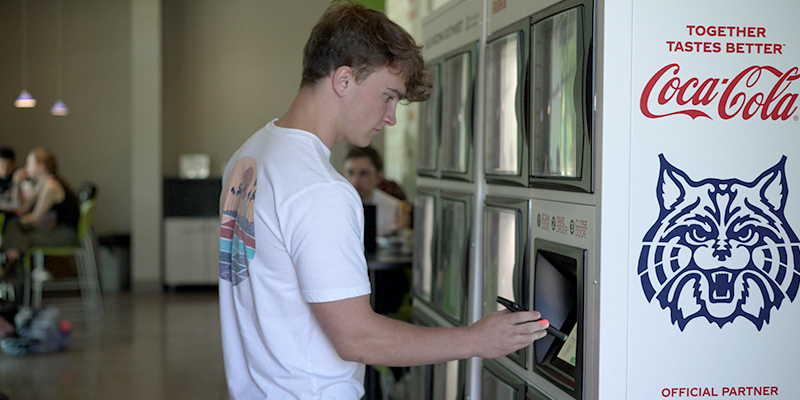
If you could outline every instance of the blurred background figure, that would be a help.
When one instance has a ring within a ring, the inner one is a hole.
[[[56,159],[54,155],[46,149],[39,147],[31,151],[27,156],[25,167],[16,171],[12,179],[12,196],[20,205],[16,212],[19,217],[7,222],[0,249],[3,253],[0,257],[0,261],[4,261],[3,273],[8,272],[8,267],[20,259],[21,255],[32,246],[77,246],[79,242],[77,236],[77,226],[80,215],[79,200],[67,184],[58,176]],[[21,188],[23,181],[30,181],[30,188],[23,195]]]
[[[411,226],[410,206],[404,200],[405,196],[398,184],[384,180],[383,172],[383,162],[381,157],[375,149],[371,147],[360,148],[352,147],[345,158],[343,169],[343,175],[355,188],[362,200],[363,204],[376,206],[377,211],[376,216],[377,236],[382,237],[395,235],[401,230]],[[394,196],[389,194],[379,188],[380,182],[386,182],[382,184],[400,196]]]
[[[12,177],[15,170],[15,153],[13,149],[5,147],[0,149],[0,199],[6,200],[11,198]]]

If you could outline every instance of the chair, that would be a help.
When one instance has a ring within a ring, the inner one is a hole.
[[[0,280],[0,300],[3,300],[12,302],[16,300],[16,292],[15,288],[14,283],[6,280]],[[3,238],[4,225],[6,216],[3,212],[0,212],[0,244],[2,244]]]
[[[91,198],[83,201],[80,206],[80,215],[77,232],[80,243],[80,246],[42,246],[30,248],[24,255],[25,286],[23,304],[37,308],[41,307],[42,293],[45,287],[50,290],[69,290],[80,289],[82,302],[78,305],[82,305],[88,319],[102,318],[103,310],[93,243],[93,235],[91,227],[95,204],[95,199]],[[77,273],[77,277],[52,281],[50,273],[44,269],[44,256],[67,257],[71,256],[75,258]],[[33,260],[33,268],[30,267]]]

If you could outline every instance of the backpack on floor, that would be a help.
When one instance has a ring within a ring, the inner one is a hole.
[[[29,307],[24,307],[15,315],[15,323],[16,331],[14,336],[4,338],[0,342],[0,349],[6,354],[13,356],[22,356],[30,354],[41,354],[65,349],[68,345],[71,331],[71,326],[68,320],[61,320],[58,309],[50,305],[46,305],[39,309],[33,309]]]

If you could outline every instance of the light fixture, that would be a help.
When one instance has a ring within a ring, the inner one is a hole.
[[[37,101],[27,90],[23,89],[22,91],[14,103],[17,108],[31,108],[35,106]]]
[[[68,116],[69,110],[63,101],[61,100],[63,92],[63,67],[62,63],[63,57],[63,41],[62,4],[62,0],[56,0],[57,12],[56,20],[57,40],[57,58],[56,62],[57,76],[57,97],[58,99],[50,110],[52,116]]]
[[[22,0],[21,15],[22,51],[22,72],[23,76],[22,78],[23,88],[20,94],[14,103],[17,108],[33,108],[36,104],[36,99],[26,90],[27,84],[27,0]]]
[[[65,103],[60,100],[58,100],[53,106],[50,110],[51,114],[54,116],[64,116],[68,115],[69,111],[68,107],[65,104]]]

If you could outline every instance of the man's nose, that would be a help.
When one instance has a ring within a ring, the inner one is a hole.
[[[384,116],[384,117],[383,121],[385,125],[394,126],[396,123],[396,107],[392,107]]]

